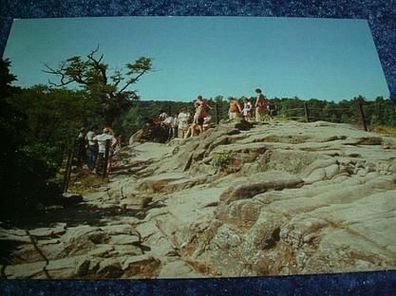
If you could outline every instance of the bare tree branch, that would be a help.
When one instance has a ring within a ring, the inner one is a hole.
[[[49,70],[41,70],[44,72],[49,74],[53,74],[59,76],[60,76],[60,82],[59,84],[52,82],[49,78],[48,83],[51,85],[59,87],[67,85],[73,82],[72,78],[67,80],[67,77],[64,72],[64,68],[65,66],[63,62],[58,70],[55,69],[46,64],[44,66]]]
[[[103,80],[103,83],[106,85],[108,81],[106,71],[107,70],[105,65],[100,62],[103,60],[104,55],[102,54],[99,59],[95,59],[94,55],[99,49],[99,44],[98,47],[93,51],[89,54],[87,56],[88,59],[93,62],[96,67],[100,72]]]
[[[138,74],[135,78],[130,79],[118,92],[120,93],[126,90],[128,86],[129,87],[132,83],[133,84],[138,81],[140,77],[144,75],[147,71],[148,70],[143,70],[142,72]]]
[[[48,79],[48,83],[53,86],[59,87],[68,85],[72,83],[84,88],[89,96],[96,98],[104,106],[103,113],[107,122],[111,124],[120,113],[123,107],[128,105],[128,101],[139,98],[136,91],[129,90],[129,87],[138,81],[145,74],[151,70],[151,59],[146,57],[141,57],[130,63],[126,64],[126,69],[109,70],[109,66],[104,62],[104,55],[99,53],[99,44],[96,49],[91,51],[85,56],[72,56],[62,63],[57,67],[52,67],[46,64],[43,72],[54,75],[58,80],[56,83]]]

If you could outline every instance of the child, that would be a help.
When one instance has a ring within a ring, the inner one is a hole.
[[[252,105],[248,98],[244,97],[243,98],[243,104],[244,102],[242,113],[243,116],[246,121],[251,121],[251,117]]]

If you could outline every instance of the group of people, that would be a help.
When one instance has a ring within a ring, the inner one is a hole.
[[[209,102],[201,96],[198,97],[194,104],[195,112],[193,116],[188,112],[187,108],[182,108],[179,113],[172,116],[167,114],[163,110],[158,117],[160,125],[167,130],[167,140],[170,140],[174,138],[186,138],[194,136],[199,134],[211,127],[211,117],[208,111],[213,108],[207,103]]]
[[[98,133],[98,126],[94,125],[87,132],[85,128],[81,128],[77,138],[77,165],[81,168],[85,163],[93,173],[99,173],[97,170],[103,169],[104,162],[106,150],[107,141],[109,141],[108,154],[108,164],[107,171],[110,171],[112,166],[112,157],[121,147],[122,143],[122,139],[121,135],[115,136],[111,128],[107,127],[103,128],[102,133]]]
[[[209,112],[213,107],[209,105],[208,101],[199,95],[194,103],[195,112],[193,116],[188,112],[186,108],[182,108],[178,114],[169,115],[161,109],[158,118],[150,122],[149,126],[159,127],[165,130],[166,136],[166,142],[174,138],[186,138],[198,135],[211,127],[211,122],[212,118]],[[274,104],[266,98],[261,89],[256,89],[256,98],[254,106],[247,97],[243,97],[243,109],[236,98],[232,97],[229,98],[229,109],[228,116],[230,120],[238,118],[242,118],[248,121],[252,121],[254,112],[256,122],[261,122],[272,118],[276,113],[276,108]]]
[[[213,107],[209,105],[208,101],[199,95],[194,103],[195,112],[192,116],[185,107],[181,109],[179,113],[172,116],[161,110],[159,116],[154,119],[147,120],[145,127],[149,139],[160,142],[165,142],[175,138],[185,138],[196,136],[212,127],[210,111]],[[93,173],[97,173],[97,170],[102,170],[106,151],[106,144],[109,140],[108,166],[106,170],[110,171],[112,166],[112,156],[121,148],[122,140],[121,135],[115,136],[111,128],[107,127],[103,128],[102,132],[98,133],[98,126],[94,125],[88,131],[84,128],[80,129],[77,139],[77,165],[81,168],[85,163]],[[256,89],[256,98],[254,106],[247,97],[243,97],[243,109],[237,99],[232,97],[229,98],[229,109],[228,116],[230,120],[238,118],[242,118],[247,121],[251,121],[255,109],[255,120],[259,122],[273,117],[276,113],[275,105],[265,97],[261,89]]]
[[[231,120],[235,119],[239,117],[243,117],[247,121],[251,121],[253,114],[253,110],[255,110],[255,119],[258,123],[269,119],[273,119],[273,116],[276,115],[276,108],[275,104],[267,99],[264,95],[261,89],[256,89],[256,98],[255,102],[254,107],[247,97],[243,97],[243,107],[242,109],[237,99],[232,97],[229,98],[229,102],[230,106],[229,111],[229,119]]]

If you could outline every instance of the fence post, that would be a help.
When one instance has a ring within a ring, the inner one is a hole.
[[[63,185],[63,191],[64,193],[67,192],[70,180],[72,163],[73,159],[75,146],[76,145],[76,141],[75,139],[72,143],[72,147],[69,147],[67,159],[66,168]]]
[[[309,122],[309,111],[308,106],[306,102],[304,102],[304,107],[305,121],[308,122]]]
[[[217,101],[215,104],[215,110],[216,120],[216,124],[218,125],[220,120],[219,115],[219,107]]]
[[[360,113],[361,118],[364,130],[367,131],[368,131],[367,122],[366,123],[365,113],[364,115],[362,100],[360,99],[358,99],[358,106]]]
[[[110,145],[110,139],[107,139],[106,141],[106,145],[104,157],[104,162],[103,173],[102,178],[106,178],[107,174],[108,163],[109,159]]]

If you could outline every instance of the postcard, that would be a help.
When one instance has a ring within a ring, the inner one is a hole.
[[[0,240],[0,271],[3,279],[87,279],[196,278],[311,274],[395,269],[396,264],[396,240],[393,229],[396,207],[396,114],[367,21],[345,19],[236,17],[106,17],[101,18],[15,19],[1,64],[4,80],[2,130],[10,139],[2,149]]]

